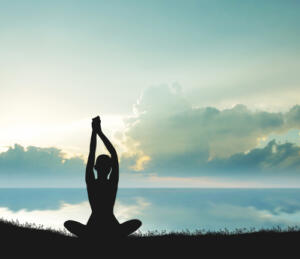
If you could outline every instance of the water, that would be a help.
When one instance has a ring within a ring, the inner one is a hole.
[[[115,209],[115,213],[120,222],[130,219],[137,218],[143,221],[142,232],[158,230],[179,231],[188,229],[192,231],[198,229],[212,230],[227,229],[232,230],[239,228],[271,228],[277,226],[283,227],[300,225],[300,189],[119,189]],[[17,220],[22,223],[32,222],[56,229],[62,229],[64,221],[70,219],[85,223],[89,216],[90,210],[85,189],[0,189],[0,218]]]

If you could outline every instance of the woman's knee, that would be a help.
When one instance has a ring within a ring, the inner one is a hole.
[[[130,220],[121,224],[121,234],[126,236],[134,232],[138,229],[139,229],[142,224],[142,222],[141,221],[137,219],[132,219],[134,220]]]
[[[142,222],[138,219],[135,219],[128,221],[132,223],[130,224],[137,226],[139,228],[142,224]]]
[[[78,222],[71,220],[66,221],[64,223],[64,227],[68,229],[68,230],[73,229],[75,229],[82,228],[84,225]]]
[[[64,227],[69,228],[67,227],[71,226],[73,221],[72,220],[68,220],[64,222]]]

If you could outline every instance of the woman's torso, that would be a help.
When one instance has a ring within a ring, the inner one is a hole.
[[[108,180],[103,181],[95,180],[95,181],[87,185],[88,196],[92,211],[92,213],[105,217],[113,214],[113,208],[115,203],[116,195],[116,188],[112,185],[110,181]]]

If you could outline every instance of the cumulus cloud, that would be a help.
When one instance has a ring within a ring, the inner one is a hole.
[[[295,172],[299,171],[300,167],[300,147],[292,143],[278,144],[275,140],[271,140],[266,147],[262,148],[256,148],[247,153],[241,153],[233,155],[227,159],[216,159],[207,163],[207,168],[214,169],[232,171],[236,171],[240,172],[241,170],[254,172],[263,171],[282,172]]]
[[[190,174],[194,175],[203,173],[202,169],[220,169],[226,167],[229,171],[233,168],[241,169],[258,168],[285,168],[294,169],[299,168],[299,147],[292,144],[279,144],[272,142],[264,148],[257,149],[259,141],[273,133],[284,133],[291,129],[300,129],[300,106],[296,105],[285,113],[260,111],[251,111],[245,106],[240,104],[228,109],[220,110],[213,107],[196,108],[190,105],[186,99],[180,87],[159,86],[146,89],[134,107],[135,115],[126,121],[127,130],[124,135],[124,145],[130,151],[123,155],[123,166],[134,168],[144,156],[148,157],[147,162],[143,167],[145,171],[171,175],[182,174],[186,175]],[[279,152],[273,152],[275,148]]]
[[[46,183],[50,180],[57,181],[64,179],[70,181],[83,178],[82,177],[84,170],[84,160],[80,157],[65,158],[63,152],[59,149],[53,147],[51,148],[45,148],[30,146],[25,149],[23,146],[16,144],[14,146],[9,148],[7,151],[0,153],[0,178],[4,179],[7,181],[18,179],[18,183],[32,180]]]
[[[189,103],[180,87],[159,86],[146,89],[143,93],[134,107],[134,115],[125,120],[125,131],[118,134],[118,141],[124,152],[120,153],[121,171],[129,175],[132,171],[136,171],[159,177],[190,177],[238,175],[251,175],[263,172],[269,172],[264,175],[272,175],[284,172],[286,176],[290,172],[295,174],[300,168],[300,147],[292,143],[281,144],[272,140],[263,147],[257,148],[260,141],[276,134],[284,134],[290,130],[300,129],[300,106],[296,105],[286,112],[251,111],[245,106],[240,104],[228,109],[220,110],[213,107],[194,107]],[[15,186],[16,182],[24,185],[47,186],[82,186],[85,163],[81,157],[66,158],[61,150],[54,148],[43,148],[31,146],[25,148],[16,144],[5,152],[0,153],[0,177],[2,186]]]

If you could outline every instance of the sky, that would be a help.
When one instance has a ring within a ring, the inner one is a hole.
[[[0,178],[2,187],[37,186],[47,187],[58,186],[71,187],[84,185],[83,178],[85,163],[88,151],[92,117],[101,115],[103,129],[116,147],[119,155],[121,172],[120,186],[127,187],[299,187],[300,151],[300,35],[299,1],[166,1],[0,1]],[[99,141],[99,154],[106,151]]]

